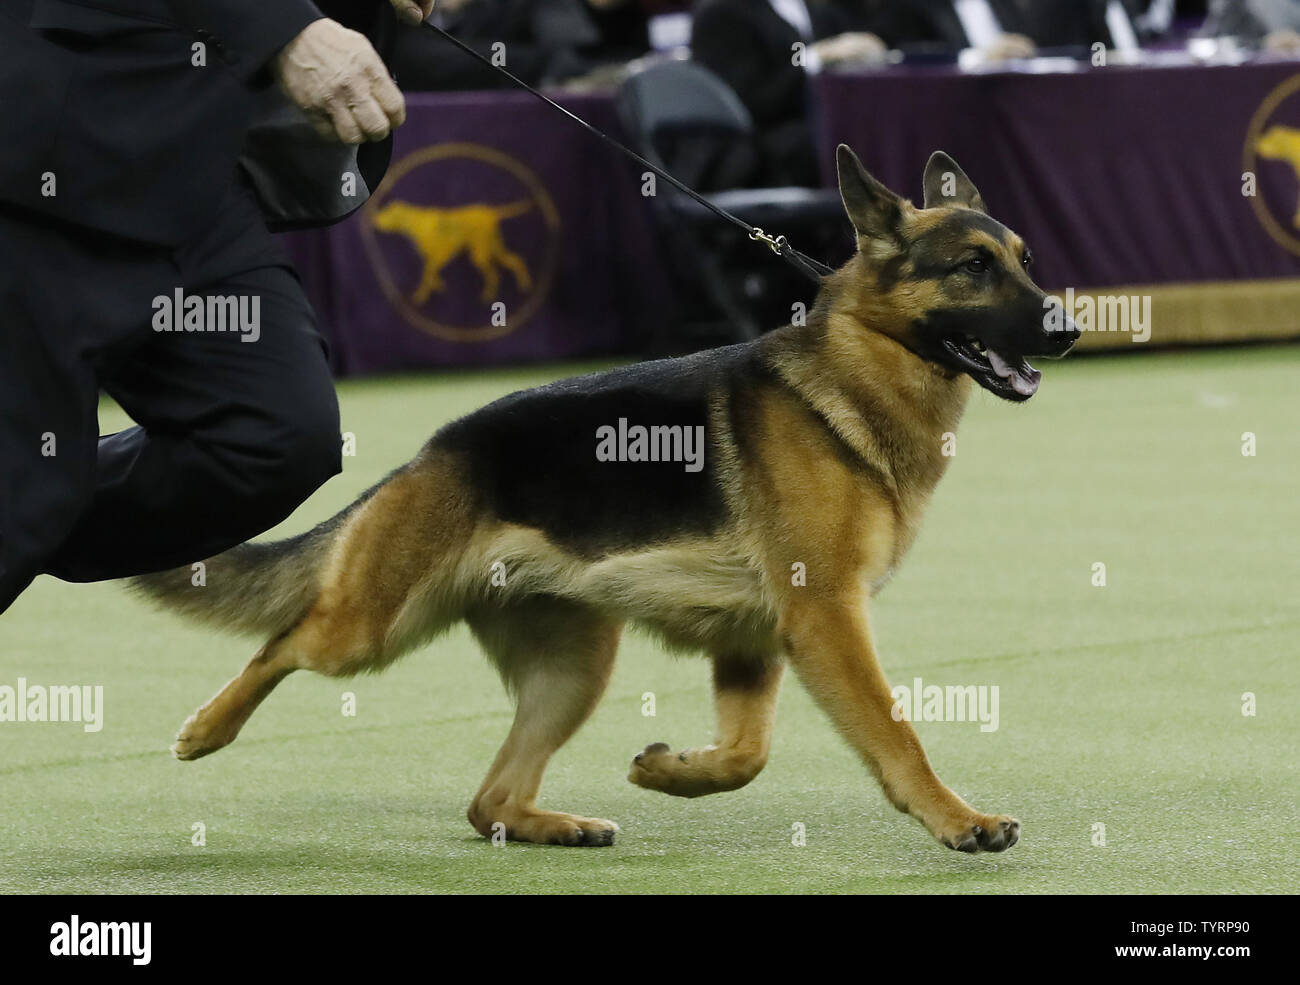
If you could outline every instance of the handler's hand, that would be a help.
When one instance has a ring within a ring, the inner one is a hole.
[[[1034,42],[1024,34],[1006,33],[980,51],[988,61],[997,62],[1035,57],[1036,49]]]
[[[1286,54],[1295,54],[1300,51],[1300,33],[1290,29],[1283,28],[1269,32],[1264,41],[1263,47],[1267,52]]]
[[[305,113],[321,136],[352,144],[381,139],[405,120],[404,99],[366,37],[325,17],[312,22],[277,55],[274,64],[275,73],[283,90]]]
[[[390,0],[400,20],[407,24],[417,25],[429,17],[434,6],[434,0]]]
[[[829,65],[839,65],[851,63],[869,64],[883,60],[887,52],[887,46],[876,34],[863,32],[848,32],[815,42],[812,46],[822,61]]]

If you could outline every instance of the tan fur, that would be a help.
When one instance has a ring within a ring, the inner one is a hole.
[[[783,667],[787,661],[898,807],[919,819],[940,842],[966,850],[1006,848],[1018,836],[1018,821],[973,810],[937,778],[910,723],[892,719],[892,697],[874,650],[867,613],[869,598],[892,575],[916,536],[928,499],[950,460],[942,454],[943,436],[958,427],[971,382],[923,360],[901,344],[911,320],[936,302],[936,286],[923,281],[882,287],[877,275],[884,247],[875,242],[827,280],[820,303],[826,316],[807,326],[780,328],[763,342],[778,376],[743,393],[747,434],[731,433],[726,396],[716,395],[712,417],[721,447],[720,475],[732,523],[708,538],[686,538],[592,559],[557,548],[541,531],[502,522],[481,509],[454,455],[427,450],[348,517],[334,537],[311,604],[292,628],[270,641],[221,693],[192,716],[177,739],[176,755],[195,759],[227,744],[274,685],[297,668],[337,675],[377,669],[462,618],[468,622],[518,701],[514,726],[468,812],[475,830],[521,840],[567,844],[607,844],[617,828],[609,821],[539,810],[535,804],[546,762],[590,713],[603,692],[623,624],[645,626],[676,647],[703,650],[714,658],[718,734],[714,743],[677,754],[657,742],[635,758],[628,779],[643,787],[685,797],[735,789],[754,779],[766,762]],[[936,211],[907,207],[904,221],[930,227]]]

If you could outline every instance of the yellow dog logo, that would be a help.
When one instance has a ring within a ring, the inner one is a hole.
[[[1300,129],[1286,126],[1276,125],[1269,127],[1259,138],[1255,145],[1256,152],[1263,158],[1284,161],[1291,166],[1296,175],[1298,185],[1300,189]],[[1298,197],[1297,212],[1292,221],[1293,225],[1300,229],[1300,197]]]
[[[530,211],[534,207],[531,201],[524,200],[499,206],[479,204],[450,208],[425,207],[395,200],[374,213],[373,224],[381,231],[405,236],[423,259],[423,274],[410,300],[417,305],[424,303],[433,292],[442,292],[446,286],[440,273],[449,263],[464,251],[482,277],[481,300],[490,302],[499,295],[500,267],[508,270],[522,292],[532,289],[532,278],[524,259],[507,247],[501,228],[502,222]]]
[[[1254,112],[1246,130],[1241,163],[1242,194],[1269,237],[1290,253],[1300,256],[1300,156],[1300,74],[1293,74],[1270,91]],[[1284,168],[1292,179],[1277,181]]]
[[[537,174],[510,155],[481,144],[450,142],[423,147],[396,161],[365,207],[357,232],[376,280],[391,309],[409,325],[444,341],[482,343],[517,332],[547,305],[562,255],[562,224],[554,200]]]

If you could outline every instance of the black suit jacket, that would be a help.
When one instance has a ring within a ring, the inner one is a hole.
[[[454,12],[442,15],[440,26],[483,55],[491,55],[494,43],[502,42],[507,47],[509,72],[531,85],[550,84],[588,72],[594,65],[581,51],[598,43],[601,37],[582,0],[476,0]],[[405,86],[419,90],[463,90],[507,88],[513,85],[504,76],[460,51],[430,31],[402,31],[394,53],[395,65]]]
[[[305,225],[327,197],[304,188],[300,177],[285,188],[285,155],[306,128],[272,82],[267,65],[275,53],[323,12],[313,0],[4,0],[0,7],[0,106],[0,201],[62,220],[147,243],[176,245],[195,233],[214,214],[230,184],[255,123],[279,119],[279,126],[261,126],[262,141],[254,141],[250,174],[258,170],[257,151],[263,156],[259,191],[271,217]],[[392,15],[385,0],[348,0],[332,5],[351,18],[364,8],[378,20],[377,5]],[[274,133],[296,135],[287,143]],[[319,214],[321,222],[340,217]]]
[[[771,7],[767,0],[704,0],[694,14],[691,43],[692,57],[724,79],[737,93],[760,129],[806,115],[806,73],[792,62],[793,44],[801,39],[798,32]],[[815,41],[846,31],[847,21],[840,11],[819,0],[807,0]]]
[[[914,44],[942,44],[955,51],[972,46],[951,0],[846,0],[846,7],[853,12],[852,19],[855,29],[873,31],[894,48]],[[1024,32],[1026,23],[1020,4],[1015,0],[989,0],[991,9],[1005,32]],[[1024,0],[1032,5],[1037,0]]]
[[[911,0],[910,4],[943,41],[957,48],[971,47],[971,42],[963,27],[951,0]],[[1023,33],[1026,25],[1021,9],[1015,0],[989,0],[989,4],[1003,31],[1009,33]]]
[[[1087,46],[1099,42],[1110,48],[1115,44],[1105,17],[1108,0],[1026,0],[1027,22],[1025,31],[1041,48]],[[1120,0],[1136,36],[1141,37],[1134,20],[1144,9],[1134,0]]]

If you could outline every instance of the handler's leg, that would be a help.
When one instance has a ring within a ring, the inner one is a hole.
[[[41,570],[45,558],[58,547],[84,507],[91,488],[97,427],[96,416],[97,390],[90,368],[48,336],[38,312],[28,311],[22,297],[4,287],[5,271],[0,270],[0,613],[4,612]]]
[[[189,563],[223,551],[276,525],[341,467],[338,403],[312,313],[293,274],[282,268],[263,268],[230,280],[213,289],[215,293],[258,297],[261,311],[260,338],[244,343],[238,333],[159,333],[114,372],[103,386],[140,425],[100,439],[94,497],[64,546],[47,569],[68,581],[89,581],[128,576]]]
[[[171,269],[165,250],[128,243],[14,210],[0,208],[0,349],[0,613],[4,612],[65,540],[92,496],[98,434],[96,373],[105,350],[128,339],[147,319],[150,298],[159,292]]]
[[[94,496],[47,570],[68,581],[90,581],[134,575],[186,564],[221,552],[264,531],[284,519],[323,482],[340,470],[340,440],[337,402],[322,340],[300,283],[265,229],[248,194],[236,188],[217,226],[176,254],[179,285],[186,296],[234,298],[250,315],[257,304],[256,331],[148,331],[144,341],[105,370],[101,383],[140,426],[100,439]]]

